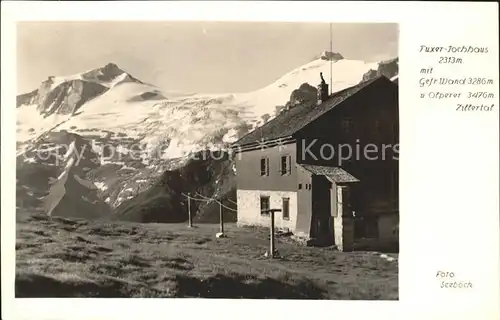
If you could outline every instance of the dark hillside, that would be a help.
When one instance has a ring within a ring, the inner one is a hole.
[[[202,196],[210,198],[219,197],[229,197],[232,191],[234,195],[234,174],[231,169],[231,161],[223,151],[211,152],[204,151],[194,154],[186,165],[178,169],[166,171],[152,187],[133,198],[122,203],[116,210],[114,218],[118,220],[147,223],[155,222],[160,223],[175,223],[188,221],[187,200],[183,194],[191,193],[193,197],[202,199]],[[193,215],[197,215],[197,222],[214,221],[213,204],[208,204],[204,201],[192,201],[191,206]],[[217,204],[216,216],[217,222],[219,213]]]

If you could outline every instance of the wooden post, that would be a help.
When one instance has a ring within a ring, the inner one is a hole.
[[[220,212],[219,211],[220,215],[220,233],[223,234],[224,234],[224,229],[223,212],[223,207],[221,202],[219,202]]]
[[[192,194],[188,193],[188,227],[192,228],[192,222],[191,205],[191,195]]]
[[[275,247],[274,238],[274,210],[271,210],[270,213],[270,217],[271,221],[270,226],[270,257],[273,258],[274,258]]]

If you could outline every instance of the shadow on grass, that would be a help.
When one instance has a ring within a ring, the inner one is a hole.
[[[68,279],[62,280],[39,274],[18,274],[16,277],[15,294],[17,298],[52,298],[75,297],[128,297],[129,293],[126,289],[126,283],[121,282],[114,279],[96,282],[83,279]]]
[[[97,280],[82,279],[74,277],[63,279],[58,279],[39,274],[30,274],[24,273],[16,275],[16,286],[15,290],[17,298],[46,298],[79,297],[97,297],[106,298],[141,297],[146,298],[150,297],[209,298],[284,299],[323,299],[326,292],[307,279],[296,281],[292,283],[285,283],[278,280],[269,278],[259,279],[242,275],[230,276],[218,274],[214,276],[202,279],[181,275],[177,275],[169,279],[170,285],[159,290],[143,283],[131,283],[116,278],[108,277]]]
[[[177,278],[179,286],[178,291],[179,296],[186,297],[217,298],[235,298],[258,299],[322,299],[323,295],[325,291],[307,280],[300,280],[293,284],[286,283],[270,278],[261,279],[249,278],[245,276],[228,276],[219,274],[206,279],[200,279],[182,276]]]

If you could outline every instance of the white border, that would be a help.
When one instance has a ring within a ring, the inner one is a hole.
[[[463,114],[455,112],[448,102],[421,102],[418,98],[418,70],[427,62],[416,51],[420,44],[467,44],[489,46],[492,52],[488,57],[469,59],[469,64],[456,71],[457,75],[472,72],[498,80],[498,4],[476,2],[230,2],[110,2],[1,2],[2,119],[2,315],[2,319],[123,319],[183,317],[242,319],[281,317],[307,319],[314,315],[343,319],[359,318],[458,319],[497,319],[499,315],[498,258],[499,247],[498,194],[498,108],[490,114]],[[15,126],[13,121],[15,100],[15,22],[30,20],[200,20],[241,21],[396,22],[400,24],[400,81],[401,155],[400,159],[401,217],[400,302],[320,301],[245,301],[166,299],[140,299],[116,300],[75,299],[53,300],[47,299],[13,300],[14,263],[15,252],[14,185]],[[435,273],[437,269],[450,270],[474,282],[477,288],[470,291],[444,291],[436,287]]]

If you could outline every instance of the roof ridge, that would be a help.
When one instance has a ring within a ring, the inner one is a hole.
[[[343,102],[362,89],[365,88],[370,85],[374,82],[382,77],[387,78],[383,76],[378,76],[374,78],[369,80],[364,81],[352,86],[336,92],[329,96],[328,99],[321,103],[318,107],[329,102],[333,102],[330,100],[341,93],[346,92],[350,90],[356,89],[358,90],[354,91],[350,96],[345,97],[340,101],[334,104],[338,105]],[[297,131],[303,128],[313,122],[320,117],[332,110],[330,109],[329,109],[325,111],[316,115],[316,116],[312,117],[309,122],[304,124],[300,127],[299,127]]]
[[[291,136],[295,133],[311,123],[362,90],[371,85],[375,82],[385,78],[383,81],[398,86],[384,75],[380,75],[373,78],[348,87],[335,92],[328,96],[328,99],[319,104],[309,101],[303,102],[289,109],[282,112],[274,117],[264,124],[256,128],[244,135],[232,144],[232,146],[241,146],[255,143],[259,141],[280,138],[280,137]],[[261,133],[259,137],[259,130]]]

